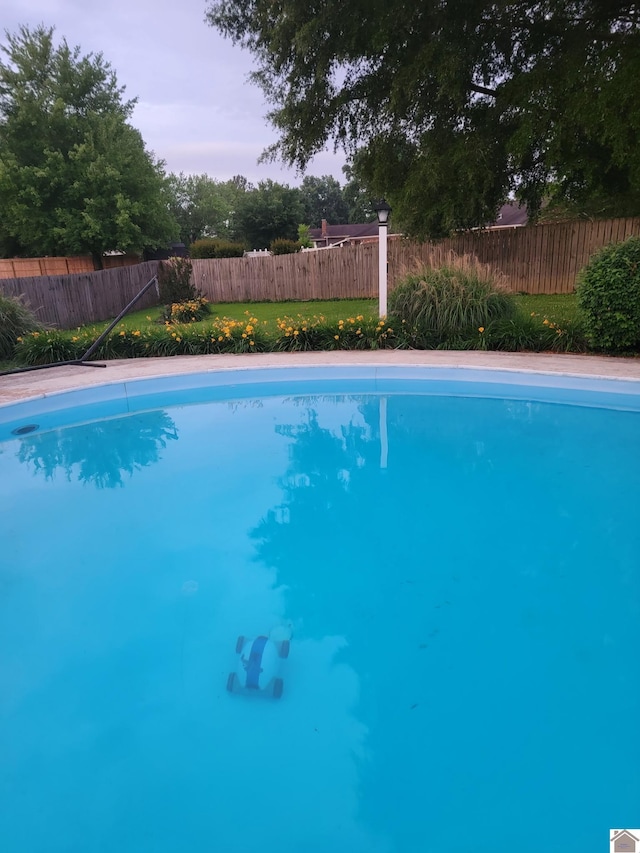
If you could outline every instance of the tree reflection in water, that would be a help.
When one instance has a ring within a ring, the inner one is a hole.
[[[70,482],[73,478],[101,489],[123,486],[123,475],[132,476],[134,472],[159,461],[161,450],[165,448],[168,442],[179,439],[174,421],[165,411],[157,410],[123,417],[54,430],[22,439],[17,456],[19,461],[33,467],[34,473],[51,480],[59,469],[63,471]]]

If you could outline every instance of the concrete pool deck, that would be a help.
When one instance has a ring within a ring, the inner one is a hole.
[[[579,355],[480,352],[474,351],[348,351],[189,356],[104,361],[105,367],[64,366],[0,377],[0,406],[68,391],[137,379],[221,371],[246,370],[260,368],[354,366],[392,366],[483,369],[623,380],[640,380],[640,358],[625,358]]]

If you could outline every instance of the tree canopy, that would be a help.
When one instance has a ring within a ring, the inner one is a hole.
[[[318,177],[308,175],[303,178],[300,188],[300,196],[302,205],[304,222],[315,228],[320,227],[323,218],[332,223],[346,223],[349,213],[348,206],[344,198],[342,189],[339,182],[331,176]]]
[[[301,168],[332,139],[357,158],[357,173],[377,192],[386,194],[410,232],[435,234],[491,220],[503,199],[513,190],[535,215],[545,197],[602,212],[624,214],[640,212],[640,162],[636,155],[640,138],[640,8],[635,0],[423,0],[418,4],[399,0],[353,0],[346,15],[342,3],[332,0],[311,6],[289,0],[211,0],[207,13],[209,23],[251,51],[259,62],[254,77],[274,105],[270,117],[281,136],[272,153]]]
[[[116,75],[101,54],[81,56],[79,47],[70,48],[64,39],[55,47],[52,28],[39,27],[32,30],[23,26],[16,35],[8,34],[6,43],[1,48],[7,59],[0,61],[0,202],[2,209],[0,240],[4,252],[13,254],[48,255],[90,252],[98,262],[105,250],[139,250],[164,243],[177,233],[177,227],[169,213],[163,167],[146,149],[140,133],[128,123],[135,101],[123,99],[124,88],[118,86]]]
[[[251,247],[261,249],[269,246],[274,239],[283,238],[294,240],[297,238],[298,226],[302,220],[302,210],[299,190],[270,180],[259,182],[258,186],[247,191],[242,197],[235,219],[236,234]]]
[[[180,239],[187,245],[203,237],[218,236],[220,230],[224,225],[228,212],[217,181],[205,174],[197,175],[186,175],[182,172],[178,175],[172,173],[168,177],[170,200],[170,209],[180,228]]]

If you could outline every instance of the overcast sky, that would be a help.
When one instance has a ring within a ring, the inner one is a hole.
[[[264,116],[268,108],[260,89],[246,80],[253,63],[251,55],[230,43],[204,22],[206,0],[24,0],[1,0],[2,41],[5,31],[15,32],[21,24],[55,26],[57,37],[65,37],[70,46],[80,45],[83,53],[102,52],[116,72],[120,84],[126,86],[126,97],[139,99],[131,122],[140,130],[148,148],[165,161],[168,172],[206,173],[214,179],[225,180],[239,173],[254,183],[268,178],[293,185],[299,183],[302,177],[278,163],[257,164],[261,152],[277,138]],[[312,161],[305,174],[334,176],[344,185],[343,156],[328,150]]]

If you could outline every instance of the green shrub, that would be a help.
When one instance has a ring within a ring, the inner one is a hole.
[[[390,313],[402,324],[410,345],[419,348],[433,348],[476,339],[479,328],[487,328],[492,321],[514,317],[517,310],[515,298],[506,288],[502,276],[474,258],[456,256],[451,254],[440,267],[421,266],[405,275],[390,295],[389,304]]]
[[[161,317],[161,322],[167,322],[176,324],[199,322],[204,319],[209,313],[209,304],[206,298],[200,296],[188,301],[173,303],[165,307]]]
[[[244,252],[244,244],[218,239],[203,238],[190,245],[189,250],[191,258],[196,259],[228,258],[235,257],[242,257]]]
[[[188,258],[174,257],[160,263],[158,274],[160,304],[167,305],[198,299],[200,295],[197,289],[192,283],[192,264]]]
[[[270,250],[273,255],[291,254],[300,251],[301,246],[300,242],[284,238],[277,238],[272,241],[270,245]]]
[[[19,338],[31,331],[40,330],[42,326],[21,298],[4,295],[0,292],[0,359],[5,360],[12,359]]]
[[[300,224],[298,226],[298,242],[301,248],[313,248],[313,242],[310,236],[310,225]]]
[[[579,275],[577,290],[578,304],[583,313],[586,333],[592,347],[599,350],[615,352],[640,349],[640,237],[632,237],[622,243],[609,245],[594,254]]]

